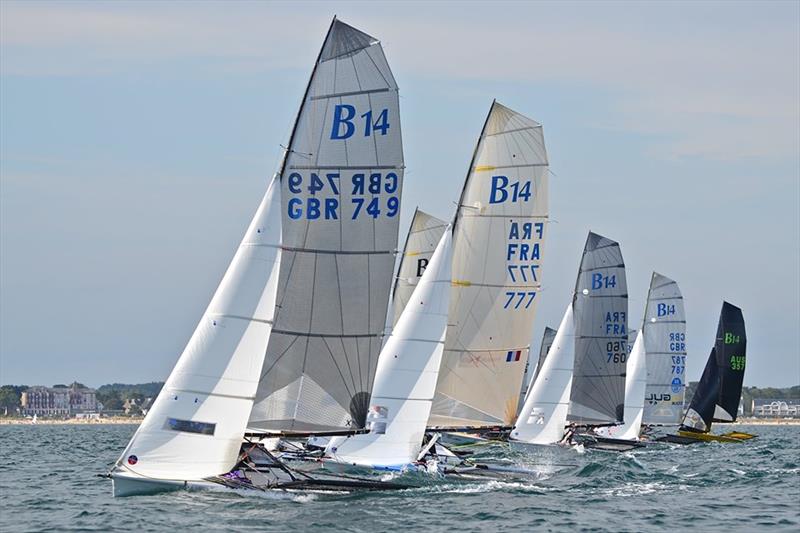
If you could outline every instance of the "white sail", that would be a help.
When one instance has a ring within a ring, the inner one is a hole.
[[[332,439],[326,452],[338,462],[376,467],[401,467],[415,461],[420,451],[430,411],[440,366],[447,324],[450,293],[451,249],[452,231],[446,230],[400,318],[380,354],[367,422],[370,433]]]
[[[398,90],[378,40],[338,20],[334,19],[315,65],[279,172],[282,200],[283,247],[275,322],[249,424],[252,429],[283,431],[321,431],[363,426],[383,336],[397,246],[403,166]]]
[[[647,384],[646,357],[644,335],[640,334],[636,338],[627,361],[626,372],[624,414],[623,413],[624,424],[617,426],[609,426],[596,428],[595,433],[602,436],[618,439],[638,441],[640,433],[644,408],[645,389]]]
[[[396,324],[427,266],[445,230],[447,223],[416,208],[408,232],[392,294],[393,312],[392,324]]]
[[[531,329],[541,287],[543,249],[548,211],[547,157],[541,125],[494,101],[476,147],[454,222],[453,279],[448,328],[441,371],[429,425],[441,427],[480,426],[510,423],[515,419],[525,365],[528,358]]]
[[[511,440],[521,441],[534,444],[553,444],[558,442],[564,437],[569,404],[575,354],[575,325],[572,304],[569,304],[538,376],[534,382],[510,435]]]
[[[686,383],[686,322],[682,295],[676,281],[655,272],[652,274],[644,323],[645,347],[647,362],[647,385],[645,393],[645,408],[643,420],[645,424],[678,424],[681,420],[684,404],[684,394]]]
[[[530,356],[525,370],[523,382],[520,394],[518,409],[521,410],[524,404],[525,399],[529,393],[536,379],[540,372],[555,338],[557,331],[549,327],[546,327],[541,341],[538,359],[532,372],[530,364],[531,362]]]
[[[111,473],[116,483],[131,479],[137,480],[192,481],[226,473],[236,464],[249,413],[252,406],[271,330],[279,272],[281,227],[279,182],[274,178],[232,261],[199,324],[157,398]]]

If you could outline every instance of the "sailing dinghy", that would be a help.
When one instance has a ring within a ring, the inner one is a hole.
[[[548,445],[570,442],[575,431],[575,423],[567,430],[570,417],[583,425],[616,423],[622,419],[622,396],[617,390],[619,384],[624,384],[625,365],[627,346],[627,288],[623,261],[619,243],[590,231],[583,251],[572,301],[566,311],[547,356],[510,434],[510,441],[529,444]]]
[[[262,444],[277,437],[363,433],[382,338],[396,251],[403,169],[398,90],[378,40],[334,18],[309,80],[281,165],[206,313],[150,411],[110,474],[117,495],[214,484],[244,489],[301,488],[401,488],[397,485],[333,476],[322,478],[291,470]]]
[[[746,360],[746,338],[744,318],[741,309],[727,302],[723,302],[718,327],[715,344],[709,356],[700,381],[676,435],[667,435],[658,441],[687,444],[705,441],[728,442],[743,442],[756,436],[741,432],[731,432],[719,435],[710,433],[713,422],[731,423],[736,421],[740,400]]]

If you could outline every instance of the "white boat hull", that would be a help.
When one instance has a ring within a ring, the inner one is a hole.
[[[138,495],[145,495],[178,490],[205,489],[220,486],[209,482],[203,481],[173,480],[162,480],[142,477],[124,473],[111,473],[112,484],[114,497],[122,497]]]

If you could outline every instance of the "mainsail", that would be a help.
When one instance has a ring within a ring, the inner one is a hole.
[[[544,362],[556,336],[557,330],[553,329],[549,327],[545,327],[540,346],[539,356],[533,373],[530,372],[530,356],[526,365],[518,407],[520,410],[524,404],[525,399],[537,377],[540,373]]]
[[[530,392],[527,396],[518,418],[510,435],[510,439],[536,444],[553,444],[559,442],[564,436],[569,405],[575,355],[575,320],[572,302],[566,310],[539,376],[532,384]]]
[[[703,432],[709,431],[713,422],[731,422],[737,419],[746,360],[746,337],[744,320],[741,309],[725,301],[721,310],[716,339],[702,376],[682,423],[682,427]]]
[[[392,323],[396,324],[400,317],[402,312],[415,289],[431,258],[445,230],[447,223],[416,208],[414,213],[406,240],[392,294],[393,310],[393,318]]]
[[[279,173],[282,201],[283,246],[274,326],[249,424],[254,430],[317,431],[360,427],[364,424],[384,328],[397,244],[403,169],[398,90],[378,40],[334,18],[320,52],[299,111]]]
[[[625,378],[628,338],[627,325],[628,299],[625,266],[618,242],[590,232],[587,239],[578,276],[574,298],[576,329],[575,368],[572,386],[569,420],[579,425],[603,425],[622,423],[625,389]]]
[[[197,480],[226,473],[236,464],[272,327],[281,251],[280,183],[274,178],[232,261],[200,322],[160,393],[114,468],[115,492],[120,493],[121,478],[138,480],[142,482],[168,480],[182,481]]]
[[[448,328],[442,365],[429,425],[441,427],[493,425],[512,422],[515,418],[524,369],[528,355],[531,329],[541,286],[541,271],[547,216],[547,158],[541,125],[494,101],[475,149],[454,222],[453,279]]]
[[[326,452],[339,462],[376,467],[401,467],[416,461],[421,449],[440,366],[448,318],[450,284],[452,231],[445,231],[426,269],[380,354],[367,422],[370,433],[332,440]]]
[[[682,416],[686,378],[686,322],[682,295],[676,282],[665,276],[654,272],[651,279],[643,328],[645,344],[647,373],[647,382],[643,420],[644,424],[678,424]]]

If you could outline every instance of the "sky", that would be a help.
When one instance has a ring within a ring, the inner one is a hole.
[[[481,126],[493,98],[543,124],[550,163],[550,224],[543,269],[543,290],[531,336],[536,347],[545,325],[557,326],[571,293],[588,230],[619,240],[627,266],[632,325],[641,321],[652,270],[678,280],[687,304],[688,379],[698,380],[713,342],[722,299],[742,307],[747,324],[748,358],[745,385],[786,387],[800,381],[800,2],[349,3],[211,2],[4,2],[0,2],[0,384],[50,384],[77,380],[91,386],[164,380],[184,347],[229,262],[276,166],[332,15],[380,39],[400,89],[405,163],[401,243],[415,206],[442,218],[452,216]]]

